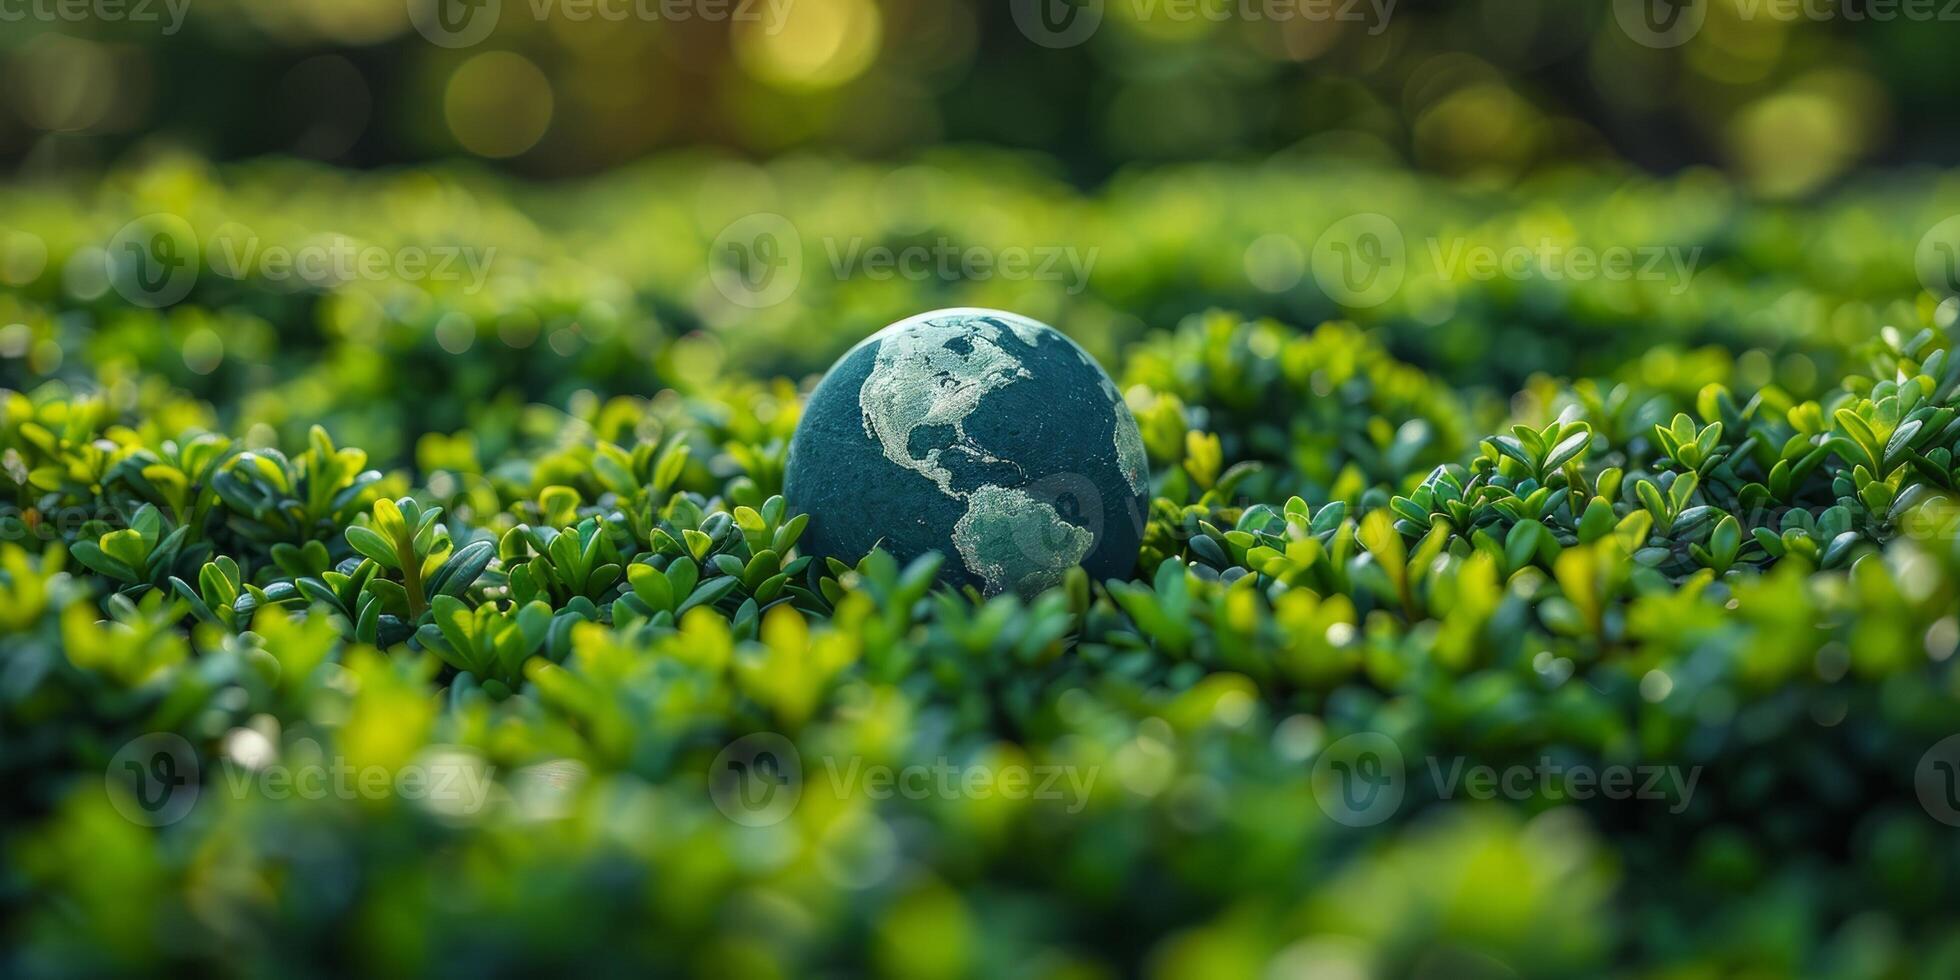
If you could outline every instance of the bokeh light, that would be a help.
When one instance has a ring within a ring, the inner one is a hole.
[[[449,79],[444,100],[445,118],[458,144],[471,153],[490,158],[512,157],[531,149],[544,135],[552,120],[555,101],[551,83],[531,61],[513,52],[496,51],[473,56],[458,67]]]
[[[15,104],[25,123],[42,130],[61,132],[85,130],[99,123],[109,111],[116,97],[115,63],[102,44],[53,32],[37,35],[20,48],[9,67],[10,87],[16,94]]]
[[[781,7],[781,21],[765,18],[737,20],[735,31],[735,49],[743,67],[756,78],[783,88],[819,90],[835,88],[861,75],[878,55],[882,38],[882,14],[873,0],[799,0]]]

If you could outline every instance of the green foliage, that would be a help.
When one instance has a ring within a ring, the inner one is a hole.
[[[1454,293],[1458,318],[1420,333],[1415,286],[1378,313],[1312,327],[1214,312],[1135,332],[1116,367],[1152,461],[1152,503],[1134,576],[1094,583],[1079,572],[1030,602],[937,587],[938,557],[804,555],[807,520],[776,492],[801,401],[794,381],[753,381],[781,333],[636,343],[618,283],[574,262],[568,285],[374,300],[363,283],[321,293],[269,363],[277,395],[235,396],[131,339],[184,312],[106,311],[43,289],[24,298],[100,329],[60,377],[9,362],[0,407],[0,494],[11,508],[0,548],[0,775],[7,777],[9,959],[71,973],[235,965],[265,974],[300,956],[373,970],[541,970],[595,944],[656,967],[684,948],[702,972],[904,970],[928,936],[950,971],[1225,973],[1328,956],[1388,976],[1494,959],[1521,976],[1596,975],[1631,964],[1660,973],[1828,973],[1851,962],[1891,976],[1953,964],[1954,856],[1914,787],[1922,752],[1959,728],[1960,380],[1950,306],[1921,301],[1841,306],[1826,330],[1741,323],[1712,348],[1672,297],[1565,282],[1528,301],[1491,286]],[[1691,797],[1617,802],[1532,792],[1487,804],[1441,796],[1427,772],[1436,765],[1676,766],[1702,774]],[[1342,826],[1318,805],[1312,771],[1331,744],[1358,731],[1391,735],[1408,762],[1409,799],[1379,827]],[[123,819],[102,776],[121,746],[151,732],[183,736],[204,764],[201,798],[186,819],[153,829]],[[723,818],[706,789],[718,752],[767,730],[801,753],[804,799],[779,825],[753,829]],[[873,794],[837,773],[944,761],[960,770],[1047,765],[1089,780],[1077,797]],[[439,766],[482,775],[489,790],[469,809],[398,791],[277,797],[255,778],[271,760],[395,776]],[[548,353],[495,346],[438,362],[429,336],[451,314],[572,333]],[[1571,312],[1511,391],[1450,381],[1509,377],[1490,345],[1545,302]],[[1175,306],[1147,243],[1111,258],[1105,298],[1128,310]],[[1145,181],[1100,206],[1145,211],[1173,192]],[[1810,273],[1802,258],[1751,256],[1762,279]],[[1113,355],[1121,332],[1086,314],[1085,338]],[[260,307],[241,300],[228,322],[247,340]]]

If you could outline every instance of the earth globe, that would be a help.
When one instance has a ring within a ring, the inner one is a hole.
[[[1135,567],[1149,500],[1149,470],[1138,425],[1111,379],[1088,353],[1059,331],[1022,315],[989,309],[959,308],[923,313],[890,325],[844,353],[811,394],[791,443],[785,478],[785,496],[811,519],[801,544],[808,553],[854,563],[876,546],[904,562],[931,551],[943,555],[942,581],[992,594],[1010,592],[1029,597],[1056,585],[1077,565],[1098,579],[1126,576]]]

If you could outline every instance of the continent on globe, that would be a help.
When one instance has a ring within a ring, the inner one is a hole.
[[[1075,343],[1051,327],[1010,312],[951,308],[900,320],[857,345],[835,364],[810,396],[791,445],[784,487],[789,502],[812,518],[801,543],[807,552],[852,563],[877,546],[905,562],[932,550],[947,557],[941,580],[994,593],[1009,591],[1028,596],[1058,584],[1068,569],[1079,564],[1098,579],[1128,575],[1135,565],[1148,504],[1148,467],[1138,425],[1108,375]]]

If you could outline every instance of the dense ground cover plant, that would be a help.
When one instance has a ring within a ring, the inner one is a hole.
[[[38,196],[48,267],[0,298],[26,330],[0,392],[0,724],[10,969],[35,972],[233,963],[269,972],[300,960],[360,969],[521,972],[598,948],[631,962],[749,974],[868,966],[898,974],[1159,972],[1192,977],[1357,966],[1375,973],[1939,976],[1958,967],[1954,836],[1918,792],[1926,751],[1960,726],[1953,653],[1960,644],[1960,378],[1952,308],[1880,259],[1916,217],[1843,246],[1854,261],[1827,269],[1771,233],[1791,225],[1692,175],[1670,184],[1587,177],[1533,206],[1376,173],[1376,196],[1415,240],[1434,224],[1501,240],[1556,206],[1578,236],[1705,242],[1721,251],[1687,292],[1627,283],[1455,282],[1446,318],[1415,283],[1382,306],[1345,310],[1311,287],[1268,294],[1245,281],[1244,247],[1151,236],[1148,216],[1208,208],[1219,243],[1257,223],[1333,220],[1312,176],[1215,168],[1126,178],[1092,199],[1027,173],[925,172],[913,194],[1006,196],[1012,236],[1106,235],[1102,270],[1081,299],[1031,284],[811,282],[783,308],[735,312],[703,290],[699,248],[717,229],[646,191],[657,181],[729,179],[727,165],[691,162],[549,195],[463,180],[410,216],[388,177],[306,194],[281,170],[218,177],[180,163],[134,174],[108,200]],[[959,300],[1030,303],[1099,348],[1138,415],[1154,472],[1143,556],[1130,580],[1070,582],[1028,603],[936,589],[932,561],[816,561],[796,550],[807,523],[779,494],[800,388],[772,371],[808,369],[894,307]],[[492,291],[368,280],[305,288],[219,275],[162,312],[129,306],[66,270],[129,215],[170,202],[217,224],[330,201],[345,228],[434,228],[511,248]],[[1067,798],[832,792],[825,766],[941,764],[1046,766],[1086,777]],[[1576,800],[1542,784],[1489,803],[1444,790],[1434,765],[1667,768],[1697,775],[1642,801]],[[718,811],[707,782],[718,752],[754,733],[780,734],[805,760],[806,794],[780,822],[748,827]],[[845,208],[891,190],[863,170],[808,161],[737,175],[778,182],[805,234],[898,235],[904,207]],[[1313,774],[1330,745],[1363,731],[1388,735],[1409,763],[1408,799],[1379,825],[1329,819]],[[160,828],[130,818],[113,766],[125,744],[159,732],[184,737],[205,769],[196,806]],[[485,786],[481,807],[385,792],[306,798],[256,781],[273,766],[460,772]],[[1817,235],[1904,207],[1855,190],[1795,223]],[[802,348],[780,340],[814,320],[836,332]],[[1220,301],[1282,315],[1194,312]],[[441,323],[468,317],[467,349]]]

